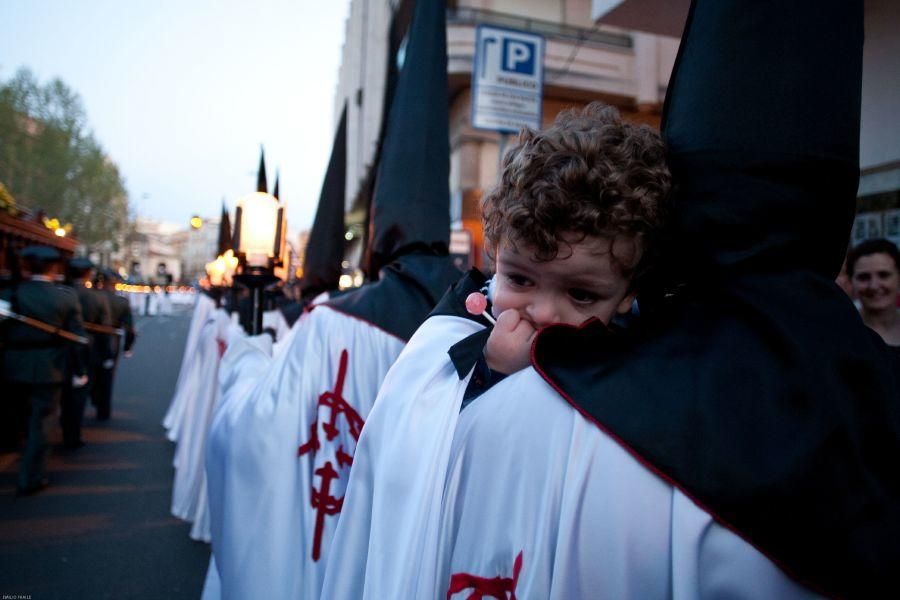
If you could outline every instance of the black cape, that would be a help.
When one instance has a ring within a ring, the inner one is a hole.
[[[405,341],[409,339],[448,289],[462,274],[453,264],[450,257],[416,253],[401,256],[382,269],[378,280],[323,303],[333,309],[367,322]]]
[[[746,1],[738,0],[697,0],[692,6],[669,91],[664,122],[676,186],[675,237],[668,273],[676,272],[684,285],[674,299],[650,299],[654,308],[629,335],[614,335],[597,321],[578,327],[553,326],[540,333],[533,348],[533,366],[574,406],[666,480],[679,487],[719,521],[759,549],[795,579],[821,593],[838,597],[869,597],[899,590],[894,576],[900,569],[900,363],[879,337],[864,326],[852,303],[833,282],[847,244],[858,174],[859,113],[862,37],[862,4],[851,0]]]

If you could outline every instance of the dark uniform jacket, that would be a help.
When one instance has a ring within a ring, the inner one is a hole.
[[[126,352],[130,350],[134,342],[135,336],[133,325],[133,319],[130,304],[127,299],[114,293],[114,292],[108,289],[97,290],[104,295],[109,305],[111,316],[111,326],[117,328],[122,328],[125,333],[124,347],[122,350]],[[111,352],[113,357],[118,356],[119,350],[120,338],[116,335],[112,340]]]
[[[109,327],[111,323],[111,313],[109,303],[106,295],[98,290],[86,288],[81,282],[75,282],[74,288],[81,306],[82,316],[84,323]],[[86,359],[91,367],[96,367],[106,360],[112,357],[112,336],[88,331],[88,336],[91,341],[87,353]]]
[[[7,321],[1,326],[6,341],[3,359],[3,375],[6,381],[35,384],[55,384],[64,382],[71,342],[19,322]],[[11,301],[13,310],[25,316],[31,317],[52,326],[59,327],[81,336],[87,336],[82,324],[82,312],[76,293],[71,289],[47,281],[24,281],[13,291],[8,290],[3,293],[3,298]],[[73,370],[74,374],[81,375],[87,371],[83,359],[77,358]]]

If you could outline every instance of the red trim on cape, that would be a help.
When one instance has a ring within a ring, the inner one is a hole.
[[[493,598],[497,600],[517,600],[516,590],[523,561],[523,551],[520,550],[514,561],[513,570],[513,576],[509,578],[498,576],[491,578],[479,576],[464,572],[455,573],[451,577],[445,599],[450,600],[452,595],[471,589],[472,593],[467,600],[482,600],[486,597]]]

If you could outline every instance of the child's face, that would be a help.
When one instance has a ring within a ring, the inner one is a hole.
[[[593,317],[607,324],[616,313],[627,313],[630,309],[635,295],[629,291],[630,277],[624,275],[611,251],[610,238],[588,237],[571,245],[571,256],[567,251],[567,245],[560,248],[561,256],[549,261],[535,261],[533,249],[521,244],[516,248],[505,242],[501,243],[496,256],[496,281],[493,302],[493,311],[496,316],[508,309],[514,309],[536,329],[554,323],[578,325]],[[615,256],[636,262],[640,249],[629,241],[616,239]]]

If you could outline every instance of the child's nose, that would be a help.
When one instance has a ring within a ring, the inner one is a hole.
[[[547,298],[539,297],[534,300],[528,307],[528,315],[530,319],[535,327],[540,327],[554,323],[559,322],[559,318],[556,308],[556,303]]]

